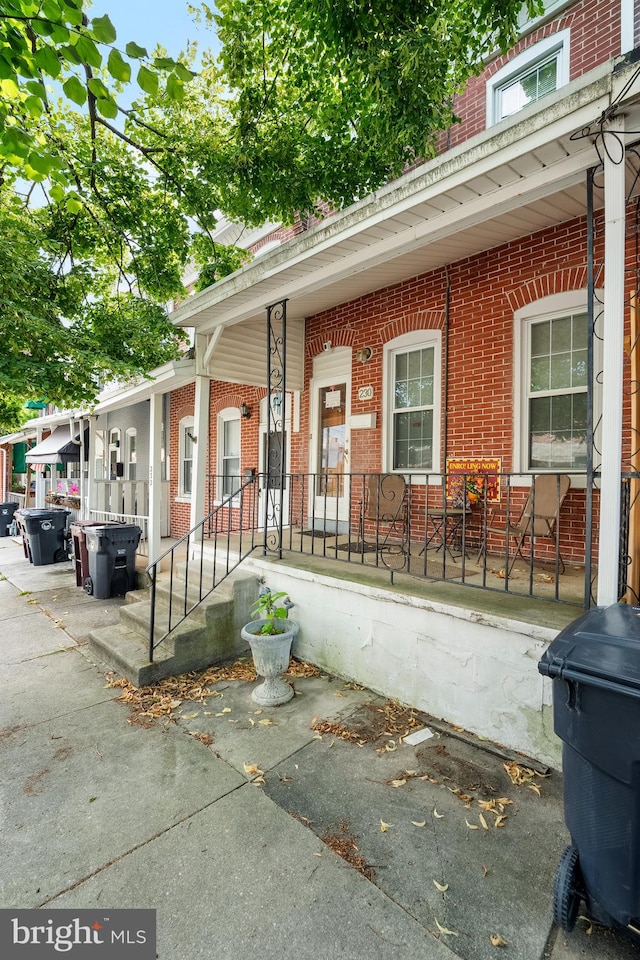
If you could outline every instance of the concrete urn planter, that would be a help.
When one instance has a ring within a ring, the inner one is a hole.
[[[270,619],[259,619],[246,624],[241,631],[241,637],[249,643],[257,673],[264,678],[264,682],[255,687],[251,694],[252,700],[262,706],[275,706],[288,702],[294,695],[293,687],[281,678],[281,674],[288,668],[292,643],[298,632],[298,623],[287,619],[276,621],[275,629],[282,632],[271,634],[261,634],[259,630],[268,624],[274,625],[274,621]]]

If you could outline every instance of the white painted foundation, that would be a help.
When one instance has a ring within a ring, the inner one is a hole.
[[[537,672],[537,663],[550,641],[558,634],[554,630],[431,601],[388,590],[352,583],[309,572],[250,558],[243,563],[243,570],[256,572],[271,589],[288,592],[295,604],[290,616],[300,624],[300,633],[292,653],[342,677],[356,681],[380,693],[559,768],[561,764],[561,742],[553,732],[551,709],[551,683]]]

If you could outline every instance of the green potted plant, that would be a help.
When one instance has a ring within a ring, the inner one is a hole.
[[[293,687],[280,678],[287,668],[290,656],[292,643],[298,632],[298,624],[288,618],[289,610],[293,605],[285,592],[275,592],[265,587],[251,609],[256,618],[245,625],[241,632],[242,638],[249,643],[257,673],[264,678],[264,682],[252,690],[252,700],[263,706],[275,706],[286,702],[294,696]]]

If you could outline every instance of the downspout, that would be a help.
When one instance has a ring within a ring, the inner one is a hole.
[[[444,340],[443,350],[444,354],[444,362],[443,405],[444,410],[443,419],[443,462],[445,473],[448,453],[448,420],[449,416],[448,409],[449,381],[449,341],[450,319],[450,278],[448,265],[445,265],[445,278],[446,282],[445,297]]]
[[[624,117],[613,117],[603,136],[616,138],[622,154],[621,160],[615,159],[611,149],[604,150],[605,214],[605,276],[603,342],[603,393],[601,495],[598,564],[598,583],[597,602],[599,606],[607,606],[618,602],[619,576],[619,541],[621,494],[623,343],[624,323],[625,237],[625,176]]]

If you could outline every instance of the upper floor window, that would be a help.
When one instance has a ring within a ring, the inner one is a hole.
[[[439,465],[440,403],[440,333],[436,331],[417,331],[398,338],[386,346],[387,358],[386,367],[388,388],[387,447],[387,461],[393,471],[436,471]]]
[[[554,470],[571,471],[585,471],[587,458],[587,413],[588,381],[587,358],[589,327],[585,295],[580,292],[557,295],[541,301],[537,317],[535,304],[526,310],[528,316],[521,316],[519,335],[522,377],[520,396],[520,429],[516,431],[516,448],[520,447],[520,468],[526,471]],[[594,396],[594,413],[596,417],[600,396]],[[598,370],[599,359],[596,355],[595,363]]]
[[[487,83],[487,125],[491,125],[517,113],[528,105],[541,99],[567,83],[569,79],[569,31],[565,30],[529,47],[502,67]]]

